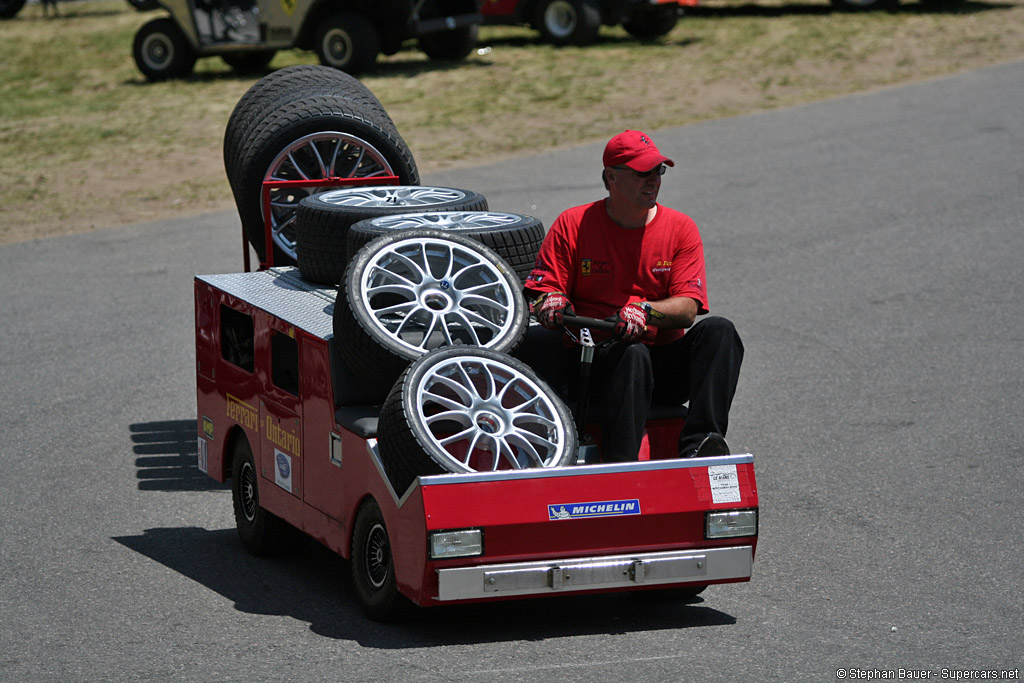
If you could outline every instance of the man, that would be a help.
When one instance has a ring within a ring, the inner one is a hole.
[[[648,135],[629,129],[609,140],[604,151],[602,178],[609,196],[593,203],[572,208],[561,214],[550,228],[524,289],[542,326],[560,330],[567,313],[615,321],[614,342],[597,350],[591,375],[593,404],[601,410],[603,461],[636,461],[652,401],[680,403],[689,401],[688,416],[678,444],[681,458],[729,453],[724,437],[743,355],[743,344],[730,320],[710,316],[695,324],[696,316],[709,313],[703,247],[696,224],[689,216],[657,203],[663,175],[675,162],[661,154]]]

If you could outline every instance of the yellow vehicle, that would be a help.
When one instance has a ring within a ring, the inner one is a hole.
[[[171,15],[155,19],[143,25],[136,34],[133,43],[133,56],[140,71],[151,81],[188,76],[199,57],[219,56],[237,71],[250,72],[265,68],[278,50],[296,48],[315,51],[322,64],[355,74],[372,67],[380,53],[395,54],[406,39],[417,39],[418,47],[434,60],[457,60],[465,58],[475,47],[478,27],[482,20],[476,0],[346,0],[158,0],[159,5]]]

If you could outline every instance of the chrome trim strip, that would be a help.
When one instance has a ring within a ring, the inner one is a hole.
[[[643,585],[647,587],[686,583],[715,583],[733,579],[749,579],[752,573],[753,551],[750,545],[731,547],[550,560],[546,561],[486,565],[438,570],[438,601],[444,602],[470,599],[549,594],[560,591],[602,590]]]

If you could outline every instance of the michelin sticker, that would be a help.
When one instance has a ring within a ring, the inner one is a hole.
[[[741,497],[736,466],[732,465],[717,465],[708,467],[708,471],[713,503],[736,503],[741,501]]]
[[[275,484],[291,493],[293,491],[292,484],[292,461],[290,456],[279,450],[275,449]]]
[[[641,515],[639,499],[628,499],[626,500],[556,504],[548,504],[549,521],[586,518],[629,515]]]

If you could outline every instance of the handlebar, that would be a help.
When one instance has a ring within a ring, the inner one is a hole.
[[[575,315],[567,312],[563,317],[565,325],[577,328],[587,328],[609,332],[614,332],[616,327],[616,323],[610,321]]]

